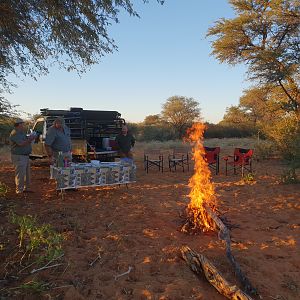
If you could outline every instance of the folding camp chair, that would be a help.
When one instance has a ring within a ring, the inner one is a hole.
[[[160,150],[152,149],[154,150],[146,150],[144,153],[144,168],[147,173],[148,173],[150,168],[158,168],[159,171],[163,172],[163,155]]]
[[[189,171],[189,153],[187,149],[183,148],[175,148],[174,147],[173,152],[168,158],[169,162],[169,168],[170,172],[173,170],[177,171],[176,170],[178,166],[182,168],[183,172],[185,171],[185,166],[187,166],[187,170]]]
[[[226,176],[228,172],[228,171],[233,169],[234,170],[234,174],[237,174],[237,170],[241,169],[242,176],[244,176],[244,171],[247,170],[248,172],[252,172],[252,163],[253,149],[252,149],[235,148],[233,156],[227,156],[223,158],[225,160],[226,164]],[[231,166],[230,170],[227,166]]]
[[[205,149],[205,158],[207,162],[209,167],[214,170],[216,171],[216,176],[219,172],[219,161],[220,147],[204,147]]]

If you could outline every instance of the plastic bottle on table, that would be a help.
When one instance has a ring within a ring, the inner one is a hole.
[[[63,156],[61,151],[59,151],[58,154],[57,163],[57,167],[61,167],[60,168],[64,167],[64,163]]]
[[[69,162],[67,157],[64,157],[63,162],[64,167],[69,167]]]

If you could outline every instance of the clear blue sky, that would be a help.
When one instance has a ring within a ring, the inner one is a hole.
[[[53,67],[49,75],[38,78],[38,82],[26,77],[23,81],[15,81],[18,85],[11,95],[7,95],[8,101],[20,105],[20,109],[33,114],[38,113],[40,108],[65,109],[72,107],[82,107],[86,109],[107,110],[118,110],[127,121],[137,122],[143,121],[144,117],[151,114],[157,114],[161,112],[161,107],[168,97],[175,95],[192,97],[199,101],[203,117],[207,121],[216,123],[223,118],[226,107],[237,104],[242,92],[249,84],[245,79],[245,66],[231,67],[219,64],[214,57],[210,56],[211,49],[209,41],[205,36],[208,28],[218,19],[222,17],[233,17],[233,12],[226,0],[169,0],[162,6],[151,0],[149,4],[142,4],[142,0],[134,0],[136,9],[142,18],[133,18],[122,12],[119,23],[112,26],[110,30],[111,35],[115,40],[120,50],[103,58],[101,63],[94,66],[80,78],[75,72],[69,72]]]

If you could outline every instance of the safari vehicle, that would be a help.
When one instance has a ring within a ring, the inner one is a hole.
[[[115,138],[121,131],[123,125],[125,125],[125,120],[121,118],[121,114],[116,111],[105,111],[85,110],[81,108],[70,108],[70,110],[59,110],[41,109],[41,115],[36,121],[33,127],[33,131],[37,132],[37,138],[33,144],[31,158],[33,159],[46,157],[47,155],[44,142],[45,140],[47,129],[52,125],[55,118],[59,116],[64,118],[66,126],[70,128],[73,158],[75,159],[87,161],[91,159],[98,159],[102,161],[114,161],[117,156],[118,158],[118,149]]]

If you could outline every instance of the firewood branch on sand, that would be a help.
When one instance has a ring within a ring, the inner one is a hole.
[[[240,266],[235,259],[232,253],[231,248],[231,243],[230,232],[229,230],[224,224],[218,216],[214,213],[210,207],[206,206],[204,206],[207,212],[207,213],[215,223],[219,229],[219,234],[218,234],[220,239],[225,241],[226,247],[226,255],[228,259],[232,265],[234,269],[234,271],[238,279],[242,285],[245,291],[251,294],[257,294],[256,290],[252,285],[249,280],[246,276],[242,271]]]
[[[188,247],[184,245],[181,249],[181,253],[183,258],[195,273],[199,274],[203,271],[205,276],[210,283],[223,295],[229,299],[236,300],[252,300],[252,298],[247,295],[236,286],[231,284],[224,278],[213,264],[203,255],[195,252]]]
[[[213,226],[215,229],[219,229],[218,235],[220,239],[224,241],[226,245],[226,255],[228,259],[232,265],[235,273],[243,288],[245,292],[244,292],[234,285],[231,285],[220,273],[216,268],[206,257],[201,254],[195,252],[188,247],[184,245],[181,249],[181,253],[183,258],[194,272],[199,273],[203,271],[207,279],[218,291],[229,299],[238,300],[249,300],[253,298],[249,297],[246,293],[254,295],[258,293],[256,290],[242,271],[240,266],[235,259],[232,253],[231,248],[231,243],[230,232],[229,230],[222,221],[212,209],[206,205],[204,205],[205,213],[209,219],[213,221]]]

